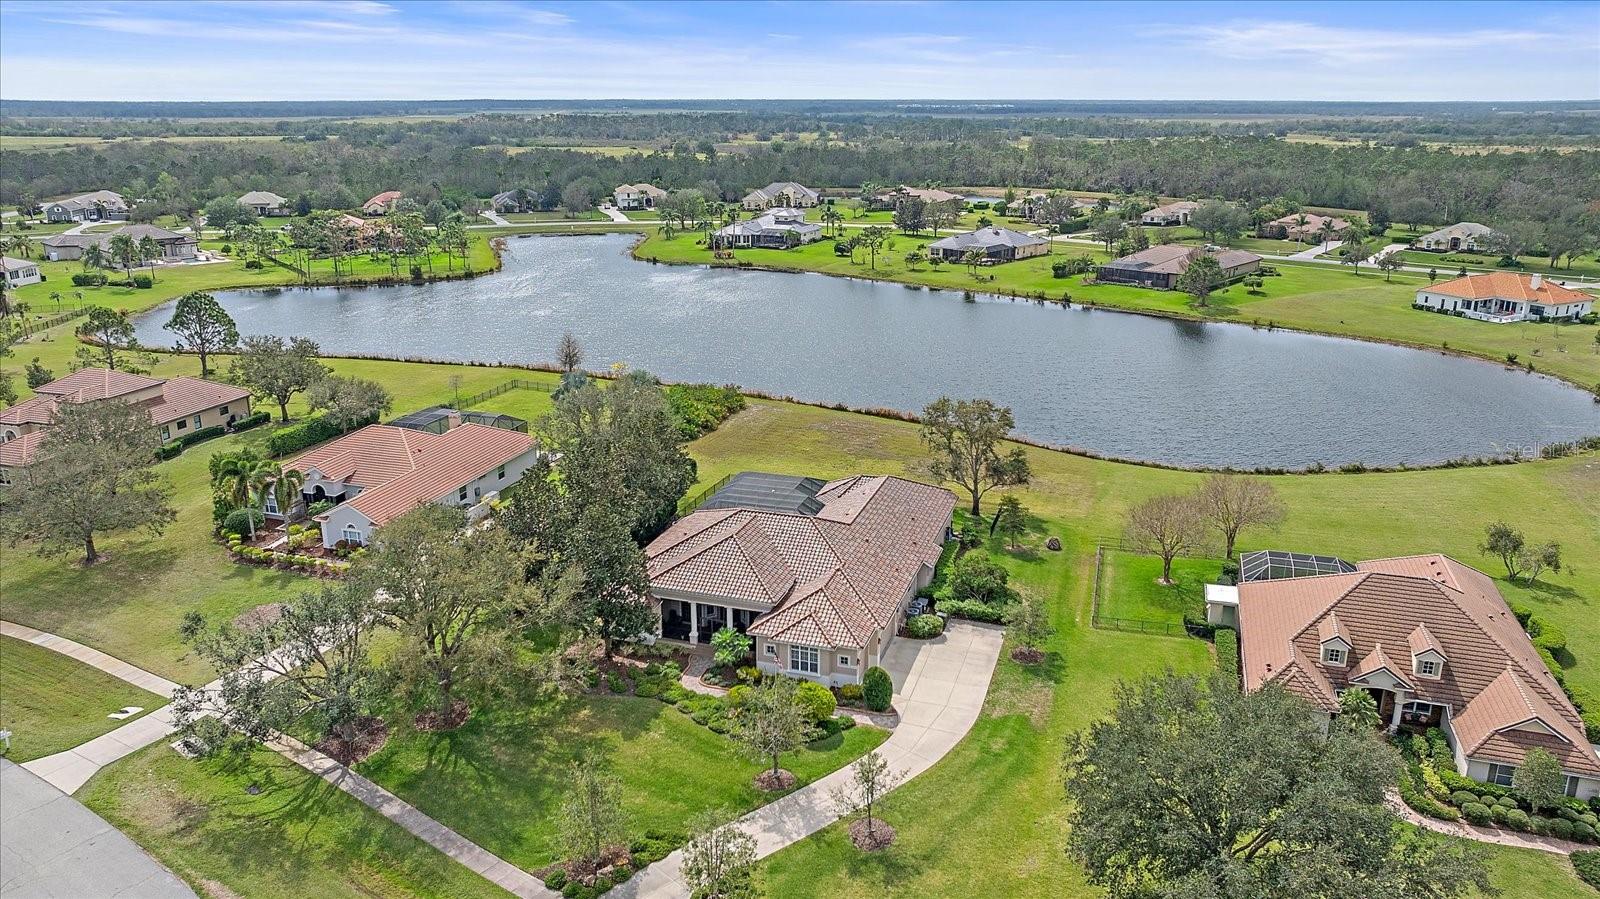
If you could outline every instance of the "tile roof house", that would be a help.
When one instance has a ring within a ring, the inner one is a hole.
[[[831,684],[859,683],[866,669],[877,664],[894,638],[908,603],[930,580],[948,534],[956,497],[945,489],[895,477],[855,476],[825,483],[817,479],[749,472],[738,474],[705,504],[677,521],[645,548],[652,595],[660,612],[663,638],[706,644],[717,630],[728,626],[753,636],[759,668]]]
[[[66,199],[43,204],[45,221],[55,223],[77,221],[89,222],[96,221],[127,220],[131,206],[121,194],[107,190],[100,190]]]
[[[1427,233],[1413,241],[1412,246],[1418,249],[1440,252],[1466,251],[1474,252],[1487,250],[1490,238],[1500,234],[1493,229],[1477,222],[1462,222]]]
[[[1096,281],[1127,284],[1160,289],[1175,289],[1179,278],[1195,260],[1204,255],[1209,255],[1216,259],[1222,270],[1223,284],[1232,281],[1258,269],[1263,257],[1240,250],[1165,243],[1111,261],[1097,268]]]
[[[51,261],[68,261],[80,259],[89,245],[99,246],[102,252],[108,251],[113,237],[123,233],[137,242],[148,236],[160,247],[163,261],[178,262],[195,258],[198,252],[198,243],[193,234],[180,233],[146,224],[130,224],[109,232],[53,235],[40,241],[45,251],[46,258]]]
[[[1594,298],[1589,294],[1568,288],[1539,274],[1530,275],[1511,272],[1491,272],[1466,276],[1418,289],[1413,307],[1496,323],[1523,321],[1573,321],[1594,312]]]
[[[537,207],[538,197],[538,192],[530,189],[520,188],[503,191],[495,194],[490,199],[490,208],[497,213],[512,212],[529,212]]]
[[[289,207],[290,201],[286,198],[268,191],[251,191],[238,198],[238,204],[249,209],[259,217],[291,215],[291,211]]]
[[[738,248],[770,248],[783,249],[820,240],[822,229],[819,224],[805,221],[803,210],[783,208],[771,210],[751,220],[735,222],[713,232],[712,246]]]
[[[395,190],[382,192],[372,197],[361,206],[364,215],[384,215],[391,211],[399,200],[403,198],[403,192]]]
[[[1586,738],[1583,722],[1488,576],[1447,556],[1432,554],[1358,562],[1355,571],[1240,583],[1236,591],[1243,685],[1249,691],[1277,682],[1329,715],[1337,713],[1339,692],[1361,688],[1373,693],[1386,726],[1414,730],[1440,727],[1453,747],[1458,772],[1482,781],[1508,784],[1529,750],[1542,747],[1558,759],[1567,775],[1566,793],[1583,798],[1600,794],[1600,756]]]
[[[1141,217],[1141,224],[1155,226],[1171,226],[1188,224],[1193,212],[1199,208],[1201,204],[1195,201],[1179,201],[1159,206],[1145,212]]]
[[[619,210],[636,210],[654,208],[659,201],[667,196],[668,192],[648,183],[619,185],[613,192],[613,203]]]
[[[0,278],[4,281],[6,288],[15,288],[37,283],[43,280],[38,264],[32,261],[8,256],[0,256]]]
[[[1045,254],[1049,247],[1048,240],[1006,228],[993,226],[962,234],[953,235],[930,243],[926,249],[930,258],[937,258],[954,263],[962,263],[966,252],[976,249],[985,255],[985,264],[1007,262]]]
[[[894,208],[900,199],[911,198],[921,199],[930,204],[935,203],[955,201],[965,202],[965,196],[936,188],[918,188],[901,185],[896,188],[880,191],[871,197],[869,208],[881,210]]]
[[[283,468],[301,471],[305,478],[300,493],[306,505],[327,500],[336,505],[314,518],[322,524],[323,544],[330,548],[339,542],[366,545],[379,527],[424,503],[438,503],[466,508],[474,520],[487,513],[487,503],[518,481],[536,460],[538,452],[531,437],[519,431],[473,423],[463,423],[442,433],[385,425],[369,425],[314,448],[285,462]],[[286,517],[269,495],[264,510],[272,518]]]
[[[147,410],[164,443],[205,428],[228,425],[251,414],[250,392],[234,385],[187,377],[160,379],[100,368],[86,368],[36,388],[34,396],[0,411],[0,482],[8,481],[11,475],[33,461],[60,404],[113,400],[134,404]]]
[[[1311,242],[1323,242],[1330,233],[1333,240],[1341,239],[1351,227],[1351,222],[1342,218],[1309,213],[1298,213],[1281,217],[1262,224],[1258,229],[1258,236],[1271,239],[1282,239]],[[1324,225],[1331,226],[1331,232],[1324,231]]]
[[[763,210],[781,207],[790,208],[805,208],[817,206],[820,201],[820,193],[796,182],[774,182],[764,187],[752,191],[742,199],[742,207],[747,210]]]

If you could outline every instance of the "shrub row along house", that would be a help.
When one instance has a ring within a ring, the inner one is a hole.
[[[1101,282],[1126,284],[1161,289],[1175,289],[1180,277],[1196,259],[1208,255],[1216,259],[1221,270],[1223,283],[1231,282],[1259,269],[1262,257],[1240,250],[1170,244],[1163,244],[1113,260],[1097,268],[1096,279]]]
[[[712,236],[712,246],[722,248],[787,248],[816,241],[821,238],[822,230],[820,224],[804,221],[804,210],[784,208],[772,210],[751,220],[735,222],[716,231]]]
[[[1507,272],[1493,272],[1466,276],[1419,289],[1415,296],[1414,307],[1495,323],[1526,321],[1575,321],[1593,312],[1594,299],[1589,295],[1547,280],[1540,274],[1529,275]]]
[[[32,462],[60,404],[105,401],[125,402],[147,409],[163,443],[212,427],[227,427],[251,415],[250,392],[237,386],[188,377],[162,379],[99,368],[86,368],[36,388],[35,396],[0,411],[0,484],[10,483],[20,471]]]
[[[98,246],[103,253],[108,251],[115,236],[124,235],[137,242],[147,237],[154,241],[161,251],[161,261],[178,262],[194,259],[198,253],[198,242],[192,234],[184,234],[146,224],[130,224],[109,232],[53,235],[40,241],[47,259],[51,261],[69,261],[81,259],[89,246]]]
[[[467,508],[472,521],[481,518],[500,491],[518,482],[538,456],[532,437],[520,431],[460,420],[458,416],[442,432],[372,424],[314,448],[285,462],[283,468],[302,473],[301,504],[306,507],[326,502],[334,506],[312,517],[321,524],[323,546],[368,544],[375,530],[423,503],[436,503]],[[271,491],[266,491],[264,511],[268,517],[284,521],[300,509],[279,509]]]
[[[54,223],[108,221],[125,220],[129,217],[131,206],[122,195],[109,190],[101,190],[43,204],[43,214],[46,221]]]
[[[754,637],[757,666],[768,673],[781,673],[833,685],[861,682],[865,670],[879,664],[916,592],[929,583],[949,532],[956,497],[942,488],[894,477],[856,476],[825,483],[817,479],[749,472],[739,474],[700,507],[676,522],[646,547],[647,566],[663,639],[706,644],[715,632],[727,626]]]
[[[929,244],[927,250],[929,257],[953,263],[963,263],[967,253],[975,250],[983,255],[983,264],[995,264],[1042,255],[1048,252],[1049,244],[1046,239],[1003,227],[989,227],[940,239]]]
[[[1372,693],[1385,728],[1420,732],[1437,726],[1452,746],[1458,773],[1485,782],[1508,785],[1531,749],[1544,749],[1562,764],[1567,795],[1586,799],[1600,793],[1600,757],[1587,741],[1583,721],[1488,576],[1447,556],[1431,554],[1339,564],[1333,573],[1245,580],[1236,587],[1212,585],[1207,589],[1208,619],[1229,623],[1236,618],[1240,638],[1243,687],[1249,691],[1276,683],[1309,701],[1321,714],[1337,715],[1341,692],[1358,688]]]

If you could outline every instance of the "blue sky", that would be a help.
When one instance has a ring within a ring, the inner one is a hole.
[[[145,0],[141,2],[0,0],[0,93],[9,98],[165,100],[542,98],[928,98],[1499,100],[1600,98],[1600,2],[1089,3],[797,2],[536,2],[369,0]]]

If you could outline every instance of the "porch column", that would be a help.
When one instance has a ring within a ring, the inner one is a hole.
[[[737,630],[734,626],[734,611],[732,606],[725,606],[725,621],[724,626],[730,629]]]
[[[1391,731],[1397,731],[1400,725],[1405,693],[1401,690],[1392,691],[1394,696],[1393,707],[1389,729]]]
[[[698,644],[698,603],[691,601],[688,603],[689,609],[690,627],[689,634],[689,642],[692,644]]]

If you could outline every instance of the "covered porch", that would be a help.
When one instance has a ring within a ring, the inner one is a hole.
[[[659,601],[660,631],[661,638],[691,644],[708,644],[715,633],[725,627],[731,627],[741,634],[746,633],[750,625],[765,612],[735,606],[731,604],[678,599],[663,598]]]

